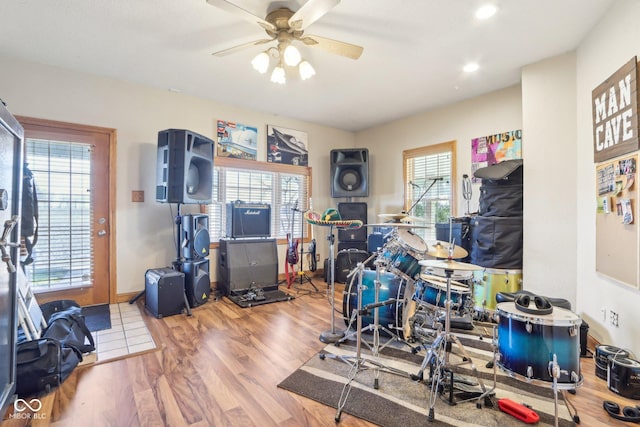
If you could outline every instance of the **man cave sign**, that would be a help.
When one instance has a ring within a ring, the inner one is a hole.
[[[632,59],[596,88],[592,93],[593,130],[594,138],[594,159],[596,163],[634,151],[638,150],[639,146],[638,130],[637,65],[636,56]]]

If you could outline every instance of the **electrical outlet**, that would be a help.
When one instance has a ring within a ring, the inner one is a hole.
[[[601,310],[602,315],[603,319],[602,318],[603,322],[606,322],[607,318],[607,311],[606,307],[602,307]]]
[[[319,262],[320,260],[320,254],[316,254],[315,257],[316,262]]]
[[[140,190],[133,190],[132,193],[132,202],[144,202],[144,191]]]
[[[619,325],[619,317],[618,313],[611,310],[610,313],[610,322],[613,326],[618,327]]]

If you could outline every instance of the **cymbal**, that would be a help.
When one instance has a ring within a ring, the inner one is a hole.
[[[422,260],[418,261],[419,265],[436,268],[441,268],[447,270],[470,271],[478,270],[482,270],[483,267],[472,264],[459,262],[452,260]]]
[[[427,254],[428,255],[438,258],[448,258],[450,250],[450,244],[437,241],[432,247],[428,249]],[[467,257],[468,253],[465,249],[459,246],[455,245],[452,252],[451,258],[455,259]]]
[[[432,226],[422,225],[418,225],[410,223],[396,222],[389,222],[387,223],[383,223],[365,224],[365,226],[370,227],[381,227],[402,228],[432,228]]]
[[[404,213],[391,213],[389,214],[379,214],[378,217],[383,218],[387,218],[392,220],[398,222],[405,218],[409,216],[408,214]]]

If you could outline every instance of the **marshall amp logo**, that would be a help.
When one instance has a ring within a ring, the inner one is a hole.
[[[235,202],[226,204],[226,237],[234,238],[253,237],[270,237],[271,221],[271,208],[269,204]]]

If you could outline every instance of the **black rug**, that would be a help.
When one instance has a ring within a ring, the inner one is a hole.
[[[82,313],[85,317],[85,322],[89,330],[92,332],[111,329],[111,325],[109,304],[101,304],[92,306],[82,307]]]
[[[555,425],[553,389],[550,384],[535,385],[514,379],[497,368],[497,388],[492,391],[493,399],[465,400],[481,389],[468,364],[461,365],[457,370],[454,392],[456,405],[448,405],[448,393],[436,395],[434,409],[435,421],[428,422],[431,395],[428,381],[416,381],[410,377],[418,373],[425,354],[424,350],[414,355],[408,347],[394,343],[382,349],[380,358],[374,359],[367,347],[363,345],[362,356],[375,363],[364,363],[364,369],[359,369],[352,384],[343,412],[382,426],[412,426],[423,425],[446,426],[506,426],[526,425],[498,409],[496,399],[506,398],[531,406],[540,417],[539,425]],[[355,341],[348,341],[338,346],[330,344],[277,386],[315,400],[336,409],[344,386],[353,367],[341,360],[339,356],[355,356]],[[493,370],[485,366],[492,358],[491,345],[475,336],[457,334],[466,350],[473,360],[486,389],[493,388]],[[559,426],[566,427],[575,425],[558,391]],[[378,370],[378,389],[373,387],[376,376],[375,362],[396,371]],[[449,356],[451,364],[460,363],[461,359],[453,353]],[[423,375],[428,378],[428,368]],[[381,337],[381,345],[386,342]]]

